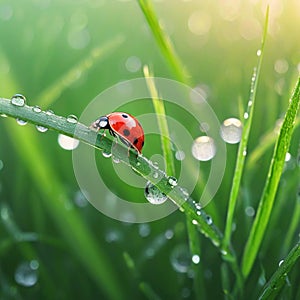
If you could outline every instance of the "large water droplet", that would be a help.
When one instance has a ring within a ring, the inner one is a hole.
[[[25,96],[24,96],[21,94],[15,94],[11,99],[11,104],[12,104],[16,106],[22,107],[26,104],[26,100]]]
[[[48,128],[46,127],[44,127],[40,125],[36,125],[36,128],[38,131],[43,133],[48,131]]]
[[[18,119],[20,118],[16,119],[17,123],[22,126],[26,125],[28,122],[26,120]]]
[[[79,140],[75,139],[65,135],[61,134],[59,134],[58,137],[58,142],[60,147],[66,150],[73,150],[77,148],[79,144]]]
[[[39,263],[35,260],[33,260],[29,262],[24,262],[19,265],[16,270],[14,276],[17,283],[23,286],[28,287],[35,285],[38,280],[38,274],[37,269],[38,271]]]
[[[210,160],[215,156],[216,152],[216,147],[214,141],[211,137],[207,136],[201,136],[197,138],[196,138],[192,146],[192,154],[197,160],[202,161],[206,161]]]
[[[242,133],[242,124],[240,120],[235,118],[228,118],[230,119],[226,119],[223,123],[220,130],[221,136],[224,141],[230,144],[235,144],[239,142],[240,142]]]
[[[158,205],[163,203],[167,200],[167,196],[163,193],[154,185],[150,182],[147,182],[144,192],[144,194],[147,200],[152,204]]]
[[[70,114],[67,118],[67,122],[74,124],[75,124],[79,121],[78,120],[77,116],[71,114],[71,116]]]
[[[188,248],[187,245],[183,244],[175,247],[172,252],[170,258],[172,266],[174,269],[176,271],[180,273],[187,273],[191,264],[191,256]]]

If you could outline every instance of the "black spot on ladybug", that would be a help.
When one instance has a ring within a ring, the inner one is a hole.
[[[138,142],[138,139],[136,138],[134,138],[133,143],[135,146]]]
[[[123,119],[124,118],[128,118],[128,115],[124,114],[122,114]]]
[[[129,136],[130,135],[130,131],[128,129],[124,129],[123,132],[124,136]]]
[[[142,148],[144,145],[144,140],[142,143]]]

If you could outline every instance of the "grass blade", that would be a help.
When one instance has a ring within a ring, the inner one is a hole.
[[[261,294],[259,298],[261,300],[271,299],[275,299],[286,282],[288,272],[290,272],[293,267],[296,263],[300,256],[300,243],[299,241],[290,252],[286,258],[280,265],[267,284]]]
[[[148,66],[144,66],[144,74],[149,91],[152,98],[153,105],[155,110],[160,133],[163,154],[165,161],[166,169],[166,173],[170,176],[175,176],[175,169],[173,152],[172,152],[170,136],[167,122],[164,104],[162,99],[159,98],[158,92],[156,88],[153,76],[150,72]]]
[[[286,154],[289,148],[291,138],[295,124],[297,113],[299,109],[300,97],[300,78],[299,78],[292,96],[290,100],[288,109],[283,122],[275,147],[265,186],[263,192],[252,228],[244,250],[242,262],[242,274],[246,277],[249,275],[258,251],[263,239],[266,228],[268,224],[270,215],[272,210],[275,197],[278,185],[283,169]]]
[[[154,11],[151,1],[147,0],[138,0],[141,9],[145,17],[157,43],[163,55],[179,81],[184,82],[188,84],[188,80],[189,76],[186,69],[177,54],[169,37],[165,31],[161,27]]]
[[[269,17],[269,6],[266,13],[265,23],[263,37],[257,67],[254,71],[252,79],[250,94],[250,98],[248,103],[248,107],[247,111],[244,116],[245,116],[244,127],[241,140],[239,146],[236,164],[232,186],[230,195],[226,221],[225,231],[222,249],[226,252],[230,244],[232,230],[233,218],[236,205],[238,197],[239,190],[241,185],[241,180],[244,168],[245,162],[245,155],[247,148],[250,132],[252,124],[253,112],[255,103],[258,84],[261,68],[263,57],[265,42],[267,34],[267,30]]]

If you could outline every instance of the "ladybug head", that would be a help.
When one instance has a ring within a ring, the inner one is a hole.
[[[91,128],[98,130],[103,129],[108,129],[110,128],[109,125],[108,117],[107,116],[103,116],[99,118],[94,122],[90,125],[90,129]]]

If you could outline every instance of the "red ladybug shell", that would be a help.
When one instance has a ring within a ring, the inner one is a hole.
[[[144,132],[142,127],[138,120],[130,114],[122,112],[115,112],[102,117],[101,117],[92,124],[92,127],[98,129],[109,129],[112,135],[117,134],[124,143],[134,148],[140,153],[143,147],[144,143]]]

